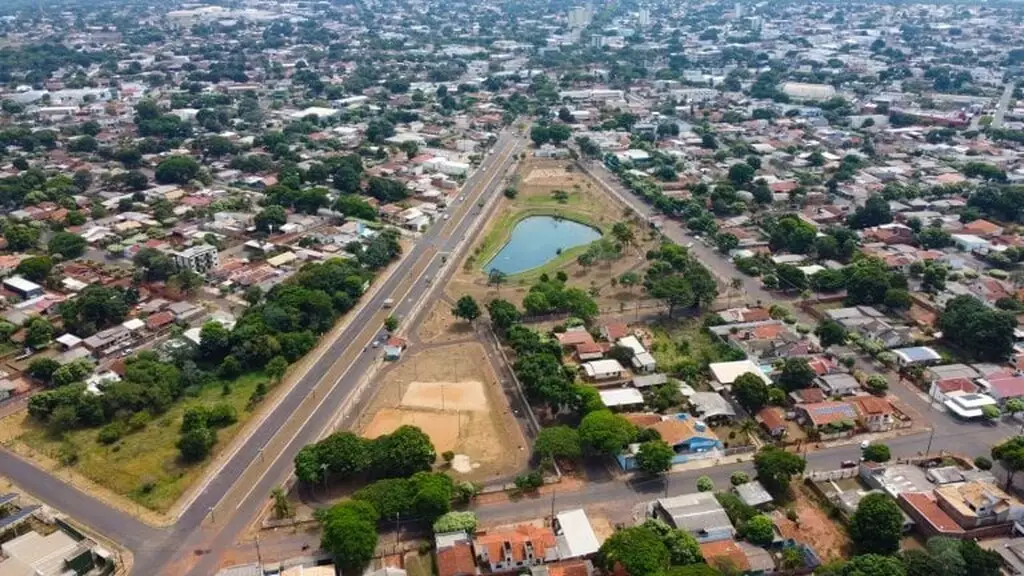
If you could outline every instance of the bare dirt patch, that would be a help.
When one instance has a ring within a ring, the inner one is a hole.
[[[473,327],[466,321],[456,318],[452,313],[452,305],[444,300],[438,300],[432,306],[427,317],[423,320],[417,333],[420,340],[425,343],[446,343],[455,341],[464,340],[473,334]]]
[[[361,434],[368,437],[375,437],[392,431],[402,425],[417,425],[430,437],[438,453],[452,451],[457,455],[451,469],[457,478],[478,481],[486,481],[517,472],[525,466],[529,453],[522,432],[510,411],[509,406],[483,346],[476,341],[409,351],[400,363],[378,375],[379,391],[371,408],[360,423]]]
[[[447,382],[443,381],[429,382],[412,382],[407,386],[401,402],[402,407],[435,409],[445,411],[485,411],[490,410],[484,387],[482,382],[471,380],[458,382]]]
[[[785,510],[777,510],[772,513],[773,519],[783,538],[789,538],[808,544],[826,560],[835,560],[842,559],[850,549],[851,543],[849,536],[838,523],[832,520],[827,513],[815,504],[803,486],[794,486],[793,491],[796,497],[791,506],[797,513],[797,522],[787,519]]]

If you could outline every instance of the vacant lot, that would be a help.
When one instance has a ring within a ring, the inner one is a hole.
[[[726,345],[717,341],[715,337],[703,329],[703,318],[684,318],[682,319],[661,320],[647,327],[652,337],[651,353],[655,358],[659,367],[670,372],[676,372],[688,363],[695,363],[699,367],[706,367],[708,363],[721,361],[723,350]]]
[[[419,327],[417,335],[423,343],[449,343],[465,339],[473,334],[473,328],[468,322],[456,318],[452,313],[452,305],[444,300],[438,300],[433,305]]]
[[[772,513],[773,519],[783,538],[789,538],[808,544],[826,561],[843,559],[849,552],[851,545],[849,536],[843,527],[833,520],[811,500],[803,485],[792,487],[796,499],[791,505],[798,517],[795,522],[788,519],[785,510],[777,510]]]
[[[612,285],[612,280],[631,270],[642,275],[646,251],[657,245],[645,223],[629,219],[624,212],[625,207],[609,196],[585,174],[574,170],[571,162],[531,159],[521,166],[515,199],[501,198],[494,214],[477,239],[448,286],[447,293],[455,299],[468,292],[482,302],[502,297],[519,305],[529,286],[543,273],[553,275],[559,271],[567,273],[571,285],[598,292],[598,303],[603,307],[617,307],[620,303],[633,300],[639,293],[639,288],[628,289]],[[538,215],[558,216],[593,226],[609,235],[613,223],[624,222],[631,225],[635,239],[620,259],[587,267],[580,266],[576,260],[586,250],[585,246],[566,250],[543,266],[509,277],[502,286],[488,286],[485,265],[506,243],[517,223],[527,217]]]
[[[392,431],[402,425],[417,425],[430,437],[438,453],[452,450],[456,455],[452,468],[458,478],[481,481],[515,472],[524,466],[529,455],[521,430],[509,410],[506,400],[481,344],[472,342],[453,345],[432,347],[408,355],[398,364],[385,371],[378,377],[379,389],[372,409],[368,411],[361,425],[362,435],[372,438]]]
[[[240,421],[218,431],[218,441],[214,449],[214,456],[227,445],[253,413],[246,410],[249,397],[259,381],[267,379],[261,374],[249,374],[231,383],[228,395],[224,396],[221,382],[215,382],[204,387],[197,396],[177,403],[165,413],[154,418],[143,430],[129,434],[114,444],[104,445],[97,440],[98,429],[83,429],[70,432],[61,437],[54,436],[48,429],[32,420],[22,411],[4,420],[5,445],[10,449],[38,460],[47,467],[74,460],[67,468],[99,486],[158,512],[166,512],[196,478],[200,476],[206,462],[186,466],[179,459],[176,444],[184,411],[191,406],[200,405],[209,406],[223,401],[235,406]]]

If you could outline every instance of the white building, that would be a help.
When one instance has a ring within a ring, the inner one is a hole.
[[[587,378],[594,380],[602,380],[620,378],[624,370],[622,366],[617,360],[611,359],[605,359],[584,363],[582,366]]]
[[[179,269],[187,269],[200,274],[204,274],[219,267],[219,255],[216,247],[208,244],[201,244],[189,248],[183,251],[170,252],[170,254]]]

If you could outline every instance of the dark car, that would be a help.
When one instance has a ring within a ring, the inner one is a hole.
[[[857,466],[857,462],[853,460],[844,460],[841,464],[841,468],[852,468]]]

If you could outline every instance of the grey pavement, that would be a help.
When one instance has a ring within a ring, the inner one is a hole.
[[[1001,96],[998,102],[991,126],[995,128],[1000,128],[1004,120],[1010,101],[1011,101],[1014,88],[1014,83],[1007,83]]]

